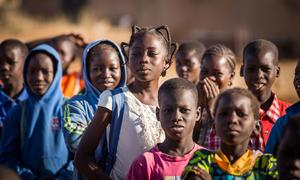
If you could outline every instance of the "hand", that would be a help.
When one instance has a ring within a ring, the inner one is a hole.
[[[189,173],[186,179],[191,180],[212,180],[212,179],[211,175],[204,170],[200,168],[194,166],[193,168],[194,172],[195,173]]]
[[[66,35],[69,36],[72,41],[73,41],[76,46],[81,47],[85,47],[88,43],[86,39],[85,35],[84,35],[81,33],[71,33]]]
[[[292,170],[290,170],[290,174],[295,178],[300,179],[300,159],[296,159],[294,162],[294,165]]]

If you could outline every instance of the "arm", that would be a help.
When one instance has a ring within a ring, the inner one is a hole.
[[[89,179],[109,179],[102,170],[97,164],[95,158],[95,151],[98,144],[101,138],[101,137],[105,135],[104,133],[107,126],[110,122],[111,116],[111,111],[103,107],[98,107],[93,119],[87,128],[86,132],[83,135],[74,159],[74,164],[80,173],[81,173]]]
[[[89,122],[92,119],[87,119],[87,118],[84,112],[85,111],[83,106],[82,105],[82,104],[77,101],[70,99],[72,100],[67,101],[65,105],[64,106],[64,115],[63,120],[64,126],[63,130],[66,143],[70,151],[74,153],[77,149],[82,136],[84,132],[87,127]]]
[[[0,164],[2,164],[16,171],[18,175],[19,175],[23,178],[28,179],[33,179],[36,177],[31,170],[24,166],[21,162],[21,158],[20,139],[20,128],[21,108],[19,105],[14,107],[14,108],[10,110],[6,118],[3,122],[4,127],[3,128],[1,143],[0,148]]]

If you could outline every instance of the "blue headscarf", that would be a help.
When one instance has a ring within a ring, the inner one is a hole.
[[[61,88],[62,68],[59,55],[55,49],[48,45],[44,44],[36,47],[30,52],[25,61],[23,74],[25,78],[28,69],[28,65],[31,59],[32,55],[39,52],[44,53],[51,57],[51,59],[54,65],[54,77],[52,82],[47,91],[41,96],[34,94],[28,85],[26,78],[25,79],[25,87],[28,93],[29,98],[25,102],[25,111],[24,116],[22,113],[22,119],[24,118],[23,126],[21,121],[21,129],[24,129],[23,138],[21,141],[22,162],[31,169],[42,174],[45,173],[55,173],[64,165],[65,165],[68,159],[68,151],[64,139],[62,130],[63,100],[63,94]]]
[[[83,59],[83,80],[84,78],[86,92],[85,92],[91,104],[93,104],[97,105],[98,100],[101,93],[102,92],[95,87],[94,87],[90,81],[88,73],[89,71],[88,72],[87,60],[88,54],[92,48],[100,44],[108,44],[115,48],[118,54],[120,60],[121,74],[121,78],[119,83],[117,87],[116,88],[125,86],[126,84],[126,64],[124,56],[120,48],[117,44],[112,41],[108,40],[98,40],[100,41],[95,41],[91,43],[86,47],[84,51],[82,61]]]

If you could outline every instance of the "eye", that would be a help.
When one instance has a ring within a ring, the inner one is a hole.
[[[110,67],[110,69],[109,67],[110,71],[114,71],[114,72],[119,70],[119,68],[117,67]]]
[[[147,55],[150,57],[154,57],[159,54],[158,52],[154,51],[148,51]]]
[[[164,113],[168,113],[172,112],[172,108],[166,107],[168,108],[164,108],[162,109]]]
[[[272,68],[268,67],[262,67],[262,71],[265,72],[271,72],[272,70]]]
[[[246,117],[248,115],[246,113],[241,110],[236,110],[236,114],[240,117]]]
[[[180,112],[184,114],[189,112],[191,110],[187,108],[180,108]]]

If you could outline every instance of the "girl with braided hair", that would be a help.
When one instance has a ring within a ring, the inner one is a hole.
[[[127,173],[131,164],[137,155],[149,150],[159,142],[163,141],[165,137],[159,122],[156,118],[156,108],[158,105],[158,94],[159,80],[160,76],[165,76],[167,70],[170,66],[172,62],[172,58],[177,49],[177,45],[171,42],[170,33],[168,27],[162,26],[155,28],[142,28],[135,26],[132,29],[132,33],[129,44],[122,43],[123,49],[128,46],[128,65],[135,79],[134,82],[127,86],[110,91],[104,91],[100,96],[97,110],[93,119],[82,138],[77,152],[75,158],[75,165],[81,173],[89,179],[103,179],[107,178],[120,179],[125,179]],[[106,162],[104,156],[98,156],[98,152],[104,153],[106,147],[105,142],[108,144],[108,157]],[[112,146],[115,142],[118,145]],[[95,150],[97,155],[95,156]]]

